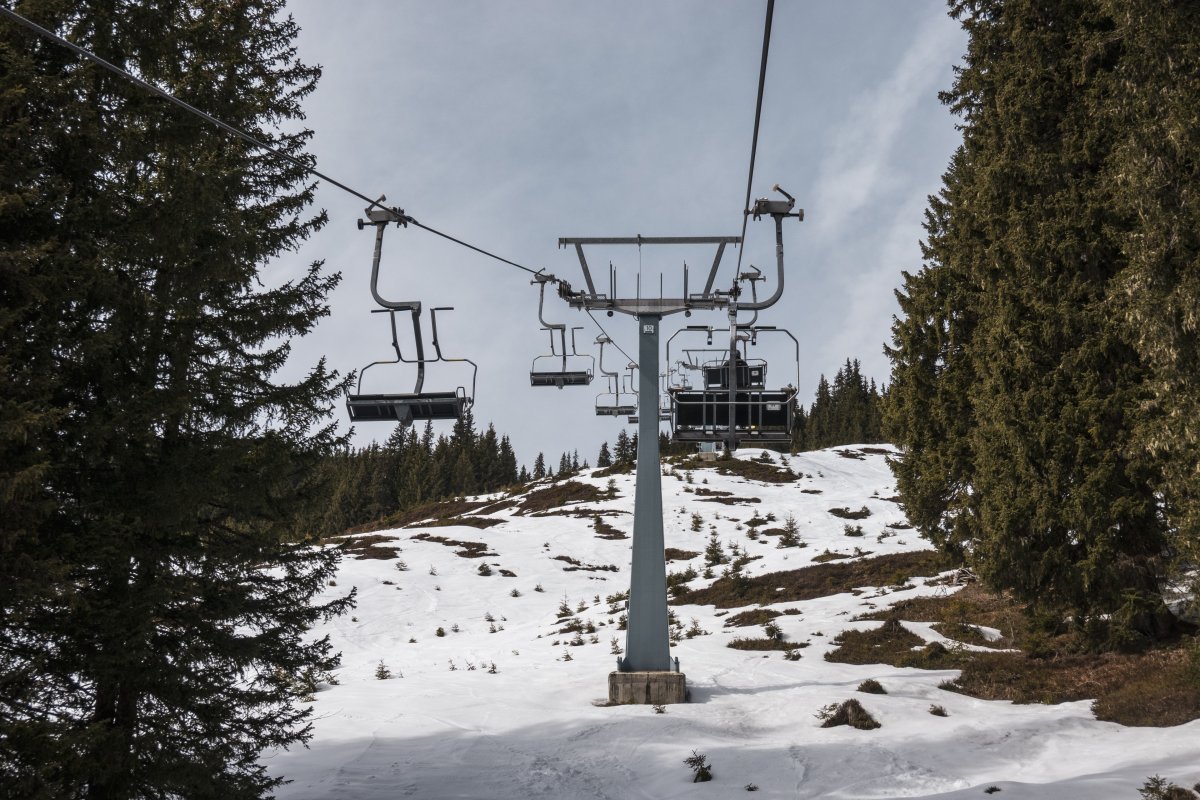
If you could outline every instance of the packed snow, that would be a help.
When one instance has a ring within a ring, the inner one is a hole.
[[[322,627],[344,656],[334,685],[323,685],[314,698],[315,734],[309,746],[267,754],[268,769],[292,781],[277,792],[283,800],[400,798],[729,798],[756,786],[761,798],[1001,797],[1055,800],[1135,798],[1146,777],[1158,774],[1187,787],[1200,780],[1200,721],[1170,729],[1128,728],[1094,719],[1089,702],[1029,706],[979,700],[937,688],[955,672],[828,663],[822,657],[840,630],[880,625],[851,618],[905,597],[955,590],[916,579],[909,588],[884,587],[772,607],[800,611],[775,618],[788,641],[808,644],[798,660],[725,646],[734,637],[761,637],[760,627],[725,628],[724,619],[743,610],[672,604],[681,623],[709,632],[673,645],[690,688],[690,702],[656,711],[652,706],[605,706],[608,673],[616,667],[611,638],[625,644],[607,597],[627,590],[631,540],[597,537],[591,515],[521,515],[511,506],[479,515],[502,521],[492,527],[415,525],[381,533],[398,539],[379,545],[403,548],[394,559],[344,559],[330,596],[358,588],[358,609]],[[905,522],[883,447],[851,446],[787,457],[789,468],[805,476],[795,483],[769,484],[703,469],[690,474],[664,466],[663,499],[666,546],[702,553],[691,561],[670,563],[669,570],[704,569],[704,550],[714,523],[722,543],[736,542],[756,558],[745,569],[750,576],[804,567],[825,550],[851,554],[856,546],[877,555],[929,547],[910,530],[886,527]],[[631,535],[635,476],[615,475],[617,497],[560,508],[608,512],[603,521]],[[822,707],[854,697],[882,724],[879,729],[823,728],[815,715]],[[746,520],[770,513],[776,527],[793,514],[807,547],[780,549],[774,536],[747,539]],[[557,613],[564,598],[579,620],[596,625],[595,642],[572,646]],[[848,538],[831,508],[869,509],[862,538]],[[412,537],[423,534],[488,545],[483,558],[457,556],[458,547]],[[683,760],[695,750],[709,757],[714,780],[696,784]],[[760,501],[724,505],[693,493],[700,487]],[[868,677],[882,682],[887,695],[859,694],[855,688]],[[606,491],[610,479],[586,471],[575,479]],[[575,569],[555,556],[567,556],[586,566],[616,565],[617,571]],[[905,624],[928,641],[945,640],[926,624]],[[691,531],[693,511],[702,515],[701,531]],[[758,459],[762,451],[745,450],[737,458]],[[376,678],[381,660],[393,677]],[[948,716],[928,713],[936,703]],[[493,575],[479,575],[485,561]]]

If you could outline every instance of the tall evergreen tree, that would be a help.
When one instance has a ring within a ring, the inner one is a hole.
[[[603,442],[600,448],[596,466],[599,468],[606,468],[612,466],[612,457],[607,442]]]
[[[889,424],[907,451],[897,477],[907,505],[924,533],[967,554],[986,580],[1034,603],[1067,611],[1091,632],[1115,632],[1111,645],[1130,635],[1159,636],[1170,626],[1159,593],[1166,530],[1156,495],[1157,465],[1135,446],[1134,432],[1147,371],[1111,308],[1111,289],[1125,266],[1118,233],[1124,226],[1105,171],[1120,130],[1103,119],[1118,84],[1113,68],[1122,61],[1122,36],[1113,36],[1114,21],[1097,0],[1045,3],[1032,0],[990,0],[951,3],[971,37],[965,63],[945,99],[963,120],[964,141],[927,223],[931,236],[925,271],[908,279],[902,304],[909,317],[895,325]]]
[[[500,483],[488,488],[495,489],[501,486],[515,484],[518,480],[518,473],[516,456],[508,436],[504,434],[501,438],[499,449],[499,469]]]
[[[1106,175],[1126,224],[1119,242],[1127,262],[1113,305],[1126,322],[1130,340],[1153,373],[1145,386],[1144,413],[1136,429],[1137,446],[1155,455],[1163,464],[1162,496],[1172,532],[1172,548],[1184,570],[1200,565],[1200,430],[1200,329],[1200,203],[1200,127],[1195,123],[1200,92],[1200,16],[1191,4],[1107,0],[1100,5],[1110,15],[1121,38],[1122,57],[1117,66],[1113,99],[1102,123],[1120,131]]]
[[[615,463],[623,465],[633,463],[636,457],[636,450],[632,445],[632,440],[623,428],[619,431],[616,441],[613,456]]]
[[[540,452],[536,455],[532,476],[533,480],[541,480],[547,476],[544,454]]]
[[[325,220],[306,211],[313,196],[303,171],[257,150],[6,22],[0,25],[0,140],[5,142],[0,180],[4,311],[0,316],[0,364],[6,385],[0,439],[5,496],[0,581],[0,774],[11,796],[113,798],[187,796],[260,797],[280,782],[258,764],[261,751],[305,740],[311,711],[294,698],[291,676],[336,665],[327,640],[304,635],[314,621],[344,609],[347,600],[316,600],[337,562],[333,552],[287,543],[296,514],[313,510],[315,467],[339,442],[322,418],[343,386],[321,363],[294,385],[274,377],[289,355],[288,339],[307,333],[327,311],[324,299],[338,281],[316,264],[284,286],[260,286],[259,268],[298,245]],[[309,132],[278,133],[302,117],[298,104],[313,88],[319,72],[295,59],[296,28],[278,0],[194,1],[152,5],[20,3],[36,21],[302,159]]]

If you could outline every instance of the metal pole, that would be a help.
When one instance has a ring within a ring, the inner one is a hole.
[[[639,333],[639,384],[638,407],[639,419],[632,564],[625,657],[619,662],[621,671],[668,671],[674,668],[670,658],[659,449],[659,425],[658,392],[660,314],[642,314],[637,317]]]

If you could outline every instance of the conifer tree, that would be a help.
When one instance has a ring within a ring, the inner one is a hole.
[[[536,455],[532,476],[533,480],[540,480],[547,477],[547,473],[544,455],[541,451]]]
[[[606,468],[612,466],[613,461],[608,444],[605,440],[601,445],[597,459],[596,467],[601,468]]]
[[[274,375],[288,357],[290,337],[305,335],[326,311],[325,298],[338,281],[315,264],[284,285],[259,285],[259,269],[293,249],[325,221],[307,210],[313,193],[302,170],[255,149],[4,21],[0,26],[0,141],[4,141],[0,212],[4,312],[0,317],[0,364],[6,388],[0,439],[5,496],[0,555],[0,769],[7,794],[24,797],[260,797],[280,783],[258,763],[262,750],[300,742],[310,736],[309,712],[293,695],[292,676],[336,666],[328,641],[305,636],[313,622],[345,609],[348,600],[317,601],[336,564],[336,552],[288,543],[296,515],[315,511],[317,466],[340,442],[322,418],[345,385],[320,362],[295,384]],[[24,4],[36,21],[302,159],[309,132],[293,130],[320,71],[295,59],[296,27],[277,0],[195,1],[125,8],[104,4]]]
[[[1159,589],[1167,531],[1159,508],[1159,464],[1137,445],[1138,409],[1149,375],[1113,308],[1112,290],[1124,273],[1121,230],[1127,227],[1106,172],[1122,130],[1105,117],[1120,84],[1117,71],[1128,56],[1114,19],[1097,0],[1041,4],[1018,0],[951,3],[971,37],[965,63],[945,100],[963,120],[964,140],[926,223],[931,235],[922,274],[906,277],[905,318],[894,327],[893,378],[889,399],[889,426],[907,450],[897,478],[911,516],[926,534],[968,555],[987,581],[1026,600],[1063,613],[1111,646],[1170,632]]]
[[[617,435],[613,456],[615,463],[623,465],[633,463],[636,456],[636,450],[632,445],[631,439],[624,429],[621,429]]]
[[[1128,261],[1113,302],[1127,325],[1129,339],[1151,371],[1136,432],[1137,445],[1161,460],[1163,468],[1161,491],[1172,537],[1171,551],[1178,556],[1182,571],[1200,564],[1200,428],[1195,424],[1200,416],[1200,288],[1196,264],[1200,250],[1200,128],[1195,123],[1200,87],[1200,17],[1190,5],[1106,0],[1101,4],[1120,33],[1122,50],[1112,102],[1101,123],[1120,131],[1106,175],[1126,225],[1120,237],[1121,251]]]
[[[494,489],[501,485],[509,485],[518,481],[517,459],[508,435],[501,436],[499,448],[499,462],[500,484],[488,488]]]

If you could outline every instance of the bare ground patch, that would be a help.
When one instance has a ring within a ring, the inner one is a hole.
[[[385,560],[396,558],[399,551],[397,547],[379,546],[385,542],[399,541],[397,537],[373,534],[355,536],[339,537],[338,549],[360,560],[372,559]]]
[[[494,557],[499,554],[487,551],[489,547],[486,543],[451,539],[426,533],[420,533],[411,537],[412,539],[439,543],[445,546],[462,548],[454,554],[464,558]]]
[[[525,497],[516,513],[521,515],[525,515],[557,509],[569,503],[592,502],[604,499],[608,496],[594,486],[576,481],[568,480],[531,492]]]
[[[898,585],[915,576],[935,575],[949,567],[945,557],[934,551],[917,551],[842,562],[813,565],[794,570],[752,577],[744,576],[722,577],[708,587],[680,593],[672,602],[706,605],[728,608],[753,604],[767,604],[805,600],[847,592],[857,587]]]

